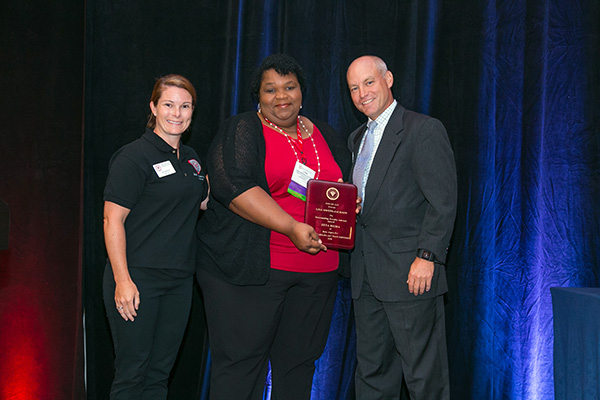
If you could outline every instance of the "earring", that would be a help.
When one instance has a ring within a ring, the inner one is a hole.
[[[257,109],[258,113],[261,113],[261,110],[260,103],[257,104]]]

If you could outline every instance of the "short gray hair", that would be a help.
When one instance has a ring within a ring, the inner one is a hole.
[[[382,77],[383,77],[388,70],[386,63],[380,58],[376,56],[372,56],[373,61],[376,68],[380,73]]]

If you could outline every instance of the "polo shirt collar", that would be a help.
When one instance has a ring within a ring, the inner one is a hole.
[[[171,153],[176,150],[167,143],[159,136],[150,129],[146,127],[146,132],[144,133],[143,138],[149,141],[153,145],[160,151],[164,152]]]

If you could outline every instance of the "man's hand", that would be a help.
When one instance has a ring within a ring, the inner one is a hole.
[[[434,263],[417,257],[412,264],[408,276],[408,280],[407,280],[409,292],[417,296],[429,291],[431,287],[431,284],[434,271]]]

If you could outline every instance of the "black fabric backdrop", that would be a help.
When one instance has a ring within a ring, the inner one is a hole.
[[[28,0],[0,4],[0,71],[5,79],[0,104],[0,197],[11,206],[10,248],[0,252],[0,398],[84,398],[82,315],[85,311],[87,398],[105,399],[112,376],[112,346],[99,291],[105,255],[102,237],[102,190],[111,153],[142,134],[148,112],[148,101],[155,78],[172,71],[189,77],[200,93],[190,143],[202,156],[219,124],[231,114],[251,108],[247,77],[264,56],[279,51],[291,54],[305,67],[308,79],[303,111],[310,117],[327,120],[345,137],[362,119],[351,104],[345,85],[345,68],[355,56],[370,53],[384,57],[395,76],[394,93],[405,107],[433,115],[445,123],[455,152],[459,176],[459,213],[449,260],[448,331],[453,399],[552,399],[552,337],[548,286],[597,286],[600,261],[599,105],[600,95],[600,2],[593,0],[528,0],[499,2],[467,0],[329,1],[203,1],[159,2],[88,0],[84,4],[70,0],[45,4]],[[197,398],[202,390],[204,330],[201,303],[197,292],[192,318],[173,379],[171,399]]]

